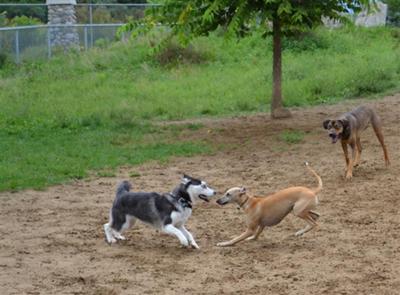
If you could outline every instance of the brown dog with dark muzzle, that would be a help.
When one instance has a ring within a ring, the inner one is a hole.
[[[340,139],[346,162],[346,171],[345,178],[351,180],[352,176],[353,167],[359,165],[362,148],[361,146],[360,135],[368,126],[370,122],[383,149],[386,167],[390,165],[388,154],[384,141],[381,122],[379,117],[373,109],[365,106],[361,106],[352,111],[344,114],[336,120],[324,120],[323,125],[324,129],[328,130],[329,136],[334,144]],[[348,144],[352,150],[351,158],[348,154]]]
[[[300,236],[317,226],[316,222],[320,215],[318,212],[313,211],[318,204],[318,198],[316,194],[322,189],[322,181],[315,171],[309,167],[306,161],[307,168],[314,174],[318,181],[318,187],[313,189],[301,186],[288,188],[275,193],[266,197],[258,197],[249,195],[244,187],[235,187],[228,190],[223,197],[217,200],[218,205],[224,205],[230,203],[237,203],[243,209],[247,216],[248,222],[248,228],[243,234],[229,241],[218,243],[217,246],[231,246],[243,240],[256,240],[266,226],[272,226],[277,224],[292,211],[294,215],[306,221],[307,225],[304,229],[297,231],[294,235]]]

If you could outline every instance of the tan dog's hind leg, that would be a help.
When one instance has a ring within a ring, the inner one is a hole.
[[[320,216],[321,215],[317,212],[312,210],[309,211],[311,217],[315,220],[313,221],[317,221]]]
[[[298,217],[303,219],[304,220],[308,223],[306,227],[304,229],[300,230],[295,233],[295,236],[299,236],[309,231],[318,225],[315,221],[319,218],[320,214],[314,211],[312,211],[316,206],[316,199],[312,200],[313,199],[308,199],[304,200],[300,200],[294,205],[293,210],[293,214]]]
[[[309,231],[315,227],[319,226],[318,225],[315,221],[310,215],[306,214],[303,218],[303,216],[298,216],[303,219],[308,223],[304,229],[300,230],[295,233],[295,236],[300,236],[304,234]]]

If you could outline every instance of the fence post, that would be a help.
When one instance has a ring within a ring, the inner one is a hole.
[[[20,56],[19,39],[19,31],[20,30],[16,29],[15,42],[15,47],[16,59],[16,63],[19,64],[20,62]]]
[[[47,41],[48,55],[48,59],[50,59],[52,54],[51,43],[50,29],[48,25],[47,28]]]
[[[93,4],[89,3],[89,24],[92,24],[93,22],[93,16],[92,9],[92,5]]]
[[[88,29],[86,25],[84,27],[84,43],[85,51],[89,50],[88,49]]]
[[[93,25],[92,27],[93,21],[93,14],[92,3],[90,3],[89,6],[89,15],[90,31],[90,46],[93,47]]]

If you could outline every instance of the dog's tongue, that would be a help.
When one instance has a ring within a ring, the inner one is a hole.
[[[337,142],[338,138],[339,137],[335,137],[333,138],[332,139],[332,144],[335,144]]]

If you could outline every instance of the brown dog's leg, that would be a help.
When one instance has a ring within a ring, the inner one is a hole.
[[[342,148],[344,153],[346,164],[346,170],[349,164],[349,160],[348,151],[347,143],[344,143],[342,140],[341,145],[342,143]]]
[[[381,123],[379,118],[375,113],[371,121],[371,123],[375,133],[383,149],[385,162],[386,166],[388,166],[390,165],[390,161],[388,155],[387,149],[385,143],[384,144],[384,139],[381,128]]]
[[[356,149],[357,147],[356,158],[354,163],[354,167],[358,166],[360,162],[360,160],[362,149],[360,138],[361,137],[357,137],[356,140]]]
[[[350,180],[352,177],[352,171],[354,163],[354,160],[356,156],[356,145],[353,143],[351,143],[350,146],[352,150],[352,154],[350,158],[349,159],[347,167],[346,176],[345,175],[346,180]]]

